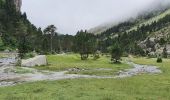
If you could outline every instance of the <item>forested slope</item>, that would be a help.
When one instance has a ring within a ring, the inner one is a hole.
[[[23,13],[23,14],[15,9],[16,8],[14,4],[13,0],[0,0],[0,26],[1,40],[2,42],[0,44],[1,48],[0,49],[3,50],[7,49],[14,50],[17,48],[19,48],[19,44],[21,44],[21,40],[22,41],[25,41],[23,43],[27,44],[27,46],[28,46],[26,51],[30,51],[37,48],[39,46],[35,44],[39,43],[37,42],[39,41],[37,37],[39,37],[39,35],[43,35],[42,34],[41,30],[37,29],[34,25],[31,24],[27,18],[26,13]]]
[[[100,45],[99,47],[103,52],[107,52],[108,48],[116,43],[120,44],[120,45],[124,51],[124,52],[129,53],[136,54],[145,55],[148,51],[146,51],[147,47],[145,48],[144,49],[141,45],[140,46],[141,42],[148,40],[154,36],[155,39],[156,40],[151,42],[157,42],[153,44],[155,44],[164,45],[169,43],[169,35],[170,31],[168,30],[170,25],[170,9],[168,9],[160,13],[155,16],[150,17],[145,19],[137,19],[134,21],[127,21],[119,24],[101,33],[101,35],[98,35]],[[157,38],[158,37],[161,35],[159,34],[164,34],[164,37],[167,37],[165,38]],[[155,51],[157,51],[153,49],[154,50],[152,50],[148,52]],[[165,41],[163,44],[162,41]],[[163,39],[165,39],[166,40],[161,40]],[[158,35],[155,35],[156,34]],[[146,46],[146,43],[145,44]]]

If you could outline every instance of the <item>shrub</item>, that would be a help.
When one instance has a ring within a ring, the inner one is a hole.
[[[17,66],[21,66],[21,61],[22,63],[21,59],[18,59],[16,65]]]
[[[160,57],[157,58],[157,63],[162,63],[162,58]]]
[[[89,56],[88,54],[81,54],[81,60],[87,60]]]
[[[100,58],[100,53],[98,51],[94,54],[93,58],[94,57],[93,59],[96,60]]]

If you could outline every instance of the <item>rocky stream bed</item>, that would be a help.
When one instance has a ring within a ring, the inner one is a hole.
[[[46,71],[38,70],[33,68],[21,67],[21,69],[27,71],[24,73],[17,73],[15,69],[16,69],[15,65],[16,61],[16,59],[12,57],[10,58],[1,58],[0,61],[0,87],[5,86],[12,86],[17,84],[21,84],[27,82],[32,82],[46,80],[59,80],[66,79],[83,78],[118,78],[122,78],[131,77],[142,73],[157,74],[162,73],[162,72],[159,68],[155,66],[145,65],[134,64],[133,62],[126,62],[134,67],[130,68],[132,69],[128,69],[124,70],[118,72],[116,76],[105,76],[87,75],[69,74],[65,74],[68,73],[70,69],[66,71],[56,72],[50,71]],[[110,70],[112,69],[108,69],[99,68],[95,70]]]

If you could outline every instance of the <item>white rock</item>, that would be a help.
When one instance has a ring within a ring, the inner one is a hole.
[[[36,56],[36,57],[25,60],[22,60],[21,62],[21,66],[28,67],[39,66],[43,65],[47,65],[47,60],[45,55],[38,55],[40,56]]]

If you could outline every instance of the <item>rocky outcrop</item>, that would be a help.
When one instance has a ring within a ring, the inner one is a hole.
[[[20,12],[21,11],[22,1],[23,0],[3,0],[6,2],[5,5],[6,7],[7,5],[7,9],[13,11],[15,8],[16,12]]]
[[[155,47],[157,44],[156,39],[154,38],[147,38],[146,40],[142,41],[138,44],[145,52],[151,52],[155,51]]]
[[[22,0],[13,0],[13,2],[16,8],[16,11],[20,11],[21,9],[22,4]]]
[[[22,0],[14,0],[14,3],[17,11],[20,11],[21,9],[22,4]]]

